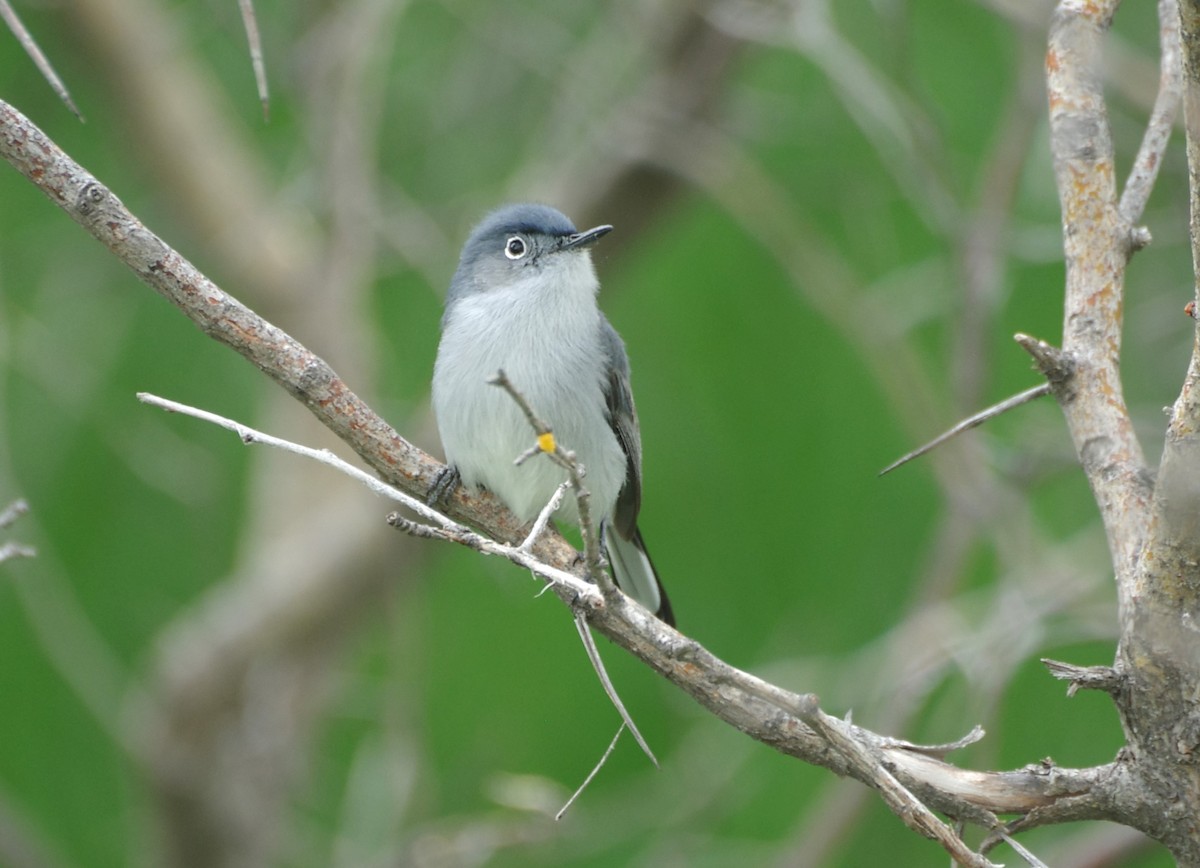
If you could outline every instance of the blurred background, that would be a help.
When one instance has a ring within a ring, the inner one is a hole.
[[[427,398],[443,293],[470,225],[505,200],[547,201],[585,227],[607,221],[617,228],[595,251],[603,307],[629,346],[646,455],[642,528],[685,632],[728,661],[796,691],[817,691],[827,710],[889,735],[940,743],[982,724],[988,737],[950,759],[975,769],[1107,763],[1123,740],[1105,696],[1066,696],[1037,658],[1111,663],[1116,619],[1107,545],[1053,401],[1030,404],[881,479],[879,469],[971,412],[1040,382],[1011,334],[1061,337],[1061,222],[1049,158],[1042,60],[1050,6],[1021,0],[487,2],[447,0],[258,3],[271,105],[263,120],[237,4],[30,0],[15,6],[68,85],[87,123],[67,112],[10,35],[0,40],[0,97],[18,107],[214,281],[319,353],[408,439],[440,456]],[[294,440],[349,453],[251,365],[202,335],[9,167],[0,165],[0,506],[22,496],[32,511],[0,538],[36,546],[38,557],[0,565],[0,864],[12,866],[833,866],[945,864],[941,850],[906,830],[867,789],[774,753],[724,726],[613,647],[600,647],[621,695],[663,764],[654,770],[628,737],[563,821],[551,817],[596,762],[618,726],[561,604],[511,564],[400,536],[382,523],[389,505],[327,469],[243,445],[226,431],[139,405],[139,389],[202,407]],[[1152,462],[1191,347],[1187,190],[1182,145],[1173,143],[1145,218],[1155,242],[1131,263],[1126,308],[1125,390]],[[1109,105],[1122,176],[1137,147],[1158,81],[1158,27],[1151,6],[1128,4],[1105,44]],[[1028,833],[1021,841],[1053,866],[1168,866],[1165,853],[1124,828],[1088,823]]]

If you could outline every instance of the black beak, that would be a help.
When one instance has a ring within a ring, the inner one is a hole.
[[[612,225],[600,225],[582,232],[564,236],[560,240],[559,251],[585,248],[594,243],[613,229]]]

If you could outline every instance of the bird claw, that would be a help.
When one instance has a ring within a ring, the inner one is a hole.
[[[426,503],[432,507],[436,507],[446,499],[461,484],[461,477],[456,467],[452,465],[447,465],[440,470],[428,490],[426,496]]]

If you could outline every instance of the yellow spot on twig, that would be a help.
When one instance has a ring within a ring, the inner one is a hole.
[[[556,450],[556,441],[552,432],[546,432],[538,436],[537,441],[539,447],[543,452],[552,453]]]

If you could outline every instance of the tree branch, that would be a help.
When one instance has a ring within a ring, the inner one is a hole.
[[[1194,396],[1200,368],[1200,342],[1195,347],[1182,392],[1173,409],[1156,487],[1152,483],[1122,395],[1119,365],[1126,262],[1144,237],[1131,233],[1130,221],[1140,215],[1169,133],[1179,76],[1176,70],[1174,4],[1165,0],[1158,5],[1163,56],[1159,95],[1124,198],[1117,203],[1113,151],[1100,81],[1100,44],[1119,3],[1064,0],[1055,12],[1046,59],[1055,172],[1063,214],[1067,273],[1063,349],[1018,335],[1051,382],[1103,519],[1117,582],[1120,632],[1117,662],[1112,670],[1053,667],[1074,686],[1098,686],[1114,696],[1128,743],[1109,790],[1124,821],[1166,844],[1181,864],[1200,864],[1200,838],[1196,836],[1195,814],[1200,798],[1194,756],[1200,748],[1200,729],[1195,720],[1194,698],[1200,690],[1200,661],[1193,618],[1200,610],[1200,450],[1196,436],[1200,405]],[[1188,0],[1181,10],[1191,182],[1194,265],[1200,275],[1200,154],[1197,150],[1200,20],[1195,0]],[[1012,827],[1038,819],[1040,808]]]
[[[936,758],[979,740],[984,735],[979,727],[963,738],[947,744],[923,746],[879,735],[833,718],[821,710],[814,694],[796,695],[722,662],[689,639],[694,654],[702,653],[707,665],[685,667],[673,681],[699,699],[712,697],[708,676],[744,695],[740,700],[723,697],[718,705],[701,702],[720,717],[750,698],[764,703],[773,717],[781,713],[791,718],[805,737],[788,749],[776,743],[777,749],[854,778],[876,789],[891,809],[913,830],[940,843],[959,864],[987,868],[993,864],[967,848],[958,835],[932,815],[926,801],[952,816],[968,818],[1001,836],[1005,834],[993,812],[1043,810],[1039,817],[1049,823],[1056,814],[1051,810],[1061,796],[1091,805],[1103,802],[1087,798],[1093,782],[1104,778],[1104,770],[1065,771],[1046,765],[1009,773],[966,772]],[[625,624],[626,633],[605,633],[628,649],[628,627],[672,629],[627,603],[619,596],[605,600],[595,587],[531,557],[523,544],[516,547],[500,544],[450,520],[421,502],[371,477],[328,452],[282,440],[216,414],[143,393],[138,396],[143,402],[216,424],[236,433],[245,444],[260,443],[289,451],[337,469],[379,494],[396,500],[435,524],[421,524],[392,513],[388,522],[418,537],[456,542],[485,554],[496,554],[532,571],[535,576],[570,592],[577,611],[576,624],[587,644],[587,622],[599,628],[610,607],[637,614],[642,626]],[[630,719],[597,659],[593,661],[608,693],[651,760],[655,759]],[[524,406],[536,428],[539,421],[528,404]],[[769,744],[770,740],[739,725],[740,729]],[[1054,781],[1048,790],[1039,784],[1043,778]],[[1078,819],[1078,805],[1070,816]]]
[[[1125,268],[1130,251],[1129,230],[1118,209],[1113,146],[1102,91],[1101,42],[1118,4],[1117,0],[1089,3],[1064,0],[1053,16],[1046,59],[1052,154],[1063,217],[1066,270],[1064,329],[1061,358],[1045,344],[1035,347],[1023,342],[1051,383],[1064,414],[1078,456],[1100,510],[1116,572],[1122,613],[1128,610],[1133,564],[1145,538],[1150,479],[1123,397],[1119,369]]]
[[[325,361],[221,289],[172,248],[146,228],[104,185],[71,159],[15,108],[0,100],[0,154],[116,256],[145,283],[177,307],[207,335],[242,355],[307,407],[317,419],[351,447],[385,479],[412,495],[421,497],[433,483],[440,465],[389,427],[341,379]],[[470,511],[476,523],[504,539],[515,539],[519,526],[514,517],[492,496],[460,487],[446,504],[451,516]],[[542,542],[543,550],[552,553],[570,550],[559,537],[555,543]]]
[[[859,780],[882,792],[892,810],[927,833],[932,832],[961,864],[984,865],[986,860],[961,848],[958,836],[945,834],[945,824],[929,825],[929,809],[995,828],[994,813],[1021,813],[1029,825],[1086,817],[1119,819],[1105,785],[1111,767],[1077,770],[1037,767],[1002,773],[965,771],[856,726],[830,722],[813,694],[796,694],[734,667],[622,597],[597,597],[599,603],[586,609],[590,625],[686,692],[714,716],[776,750]],[[0,101],[0,153],[132,269],[144,281],[178,307],[207,334],[237,351],[285,388],[358,453],[372,468],[407,494],[420,497],[442,467],[406,441],[376,416],[318,356],[223,292],[138,221],[111,192],[70,159],[16,110]],[[520,526],[495,499],[461,488],[450,497],[449,511],[501,540],[520,541]],[[559,537],[549,535],[534,545],[534,554],[547,566],[560,570],[575,563],[575,552]],[[555,591],[565,597],[574,593],[555,583]]]
[[[1119,203],[1119,213],[1123,222],[1131,228],[1142,215],[1158,174],[1174,124],[1182,94],[1182,72],[1180,58],[1180,14],[1177,0],[1159,0],[1158,9],[1160,28],[1160,80],[1159,89],[1143,139]],[[1149,239],[1138,240],[1139,236],[1133,240],[1134,250]]]

